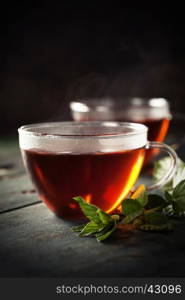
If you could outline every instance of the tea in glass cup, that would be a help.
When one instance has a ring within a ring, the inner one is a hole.
[[[165,138],[169,127],[169,123],[171,118],[169,103],[166,99],[162,98],[131,98],[111,98],[89,99],[84,99],[70,102],[70,107],[72,116],[75,121],[107,121],[130,122],[134,122],[141,123],[145,125],[149,128],[148,133],[148,141],[157,141],[162,142]],[[145,163],[149,161],[154,155],[158,153],[159,150],[153,149],[148,151],[145,157]]]
[[[166,175],[156,184],[147,189],[153,189],[158,187],[165,183],[174,174],[176,163],[176,153],[169,147],[161,143],[157,143],[147,142],[147,127],[141,124],[134,123],[114,122],[57,122],[53,123],[43,123],[24,126],[19,129],[19,140],[24,163],[41,200],[58,216],[66,218],[80,218],[82,215],[78,205],[72,198],[81,195],[86,201],[99,207],[109,213],[114,211],[126,197],[135,183],[142,167],[145,155],[146,149],[151,148],[159,148],[168,152],[172,159],[172,164]]]

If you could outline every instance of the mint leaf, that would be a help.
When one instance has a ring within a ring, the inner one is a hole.
[[[172,204],[173,200],[173,199],[172,195],[173,191],[171,193],[167,191],[165,191],[164,195],[166,200],[168,204]]]
[[[183,200],[178,200],[177,202],[173,202],[173,205],[172,206],[174,211],[174,215],[178,216],[182,216],[183,215],[185,211],[185,207],[184,202]]]
[[[146,191],[144,191],[144,192],[140,194],[140,195],[136,200],[144,207],[148,202],[148,196]]]
[[[101,222],[98,215],[97,216],[97,211],[99,208],[94,205],[91,204],[86,202],[82,197],[79,196],[77,197],[72,198],[79,203],[77,204],[79,204],[82,211],[87,218],[93,221],[98,224],[102,223]]]
[[[114,222],[111,226],[109,225],[106,226],[100,233],[96,234],[97,241],[99,242],[103,241],[109,237],[116,229],[117,225],[116,227],[116,222]]]
[[[174,200],[174,201],[179,199],[180,198],[184,198],[185,200],[185,180],[182,180],[174,189],[172,196]]]
[[[181,213],[185,211],[185,180],[184,180],[180,182],[175,188],[172,195],[173,201],[173,207],[175,212],[177,213]]]
[[[113,225],[114,225],[117,223],[113,221],[113,222],[105,226],[104,227],[100,232],[97,232],[95,236],[97,237],[101,237],[99,236],[103,235],[111,229],[112,229]]]
[[[144,210],[143,206],[135,199],[125,199],[122,204],[122,213],[125,217],[121,222],[121,224],[127,224],[131,223],[134,219],[142,214]]]
[[[169,204],[171,205],[166,206],[163,210],[164,214],[167,216],[173,216],[174,214],[174,210],[173,205]]]
[[[72,231],[77,232],[81,232],[86,225],[87,224],[84,224],[80,225],[72,227]]]
[[[148,202],[146,206],[145,205],[145,209],[152,209],[156,208],[157,209],[161,209],[167,205],[166,201],[165,200],[162,196],[155,194],[151,194],[149,195],[148,196]]]
[[[98,216],[100,220],[103,224],[108,224],[113,221],[113,220],[110,215],[104,212],[103,210],[99,209],[97,211]]]
[[[98,241],[102,241],[109,237],[111,234],[116,228],[116,224],[118,219],[119,221],[119,216],[115,215],[113,217],[94,205],[88,203],[81,197],[75,197],[74,200],[78,202],[80,206],[81,209],[86,216],[86,217],[90,219],[90,222],[89,222],[84,225],[80,225],[73,228],[73,231],[80,232],[79,235],[80,237],[92,235],[94,234],[96,236],[97,240]]]
[[[105,226],[103,225],[98,224],[92,221],[88,223],[87,223],[82,230],[79,235],[80,237],[87,236],[102,230]]]
[[[158,226],[166,224],[169,222],[168,218],[160,212],[156,212],[158,211],[150,213],[145,214],[144,219],[145,217],[145,221],[147,224],[158,225]]]
[[[137,212],[140,214],[143,212],[143,206],[135,199],[125,199],[122,203],[122,214],[126,216]]]

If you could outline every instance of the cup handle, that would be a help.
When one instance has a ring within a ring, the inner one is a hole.
[[[153,184],[146,188],[149,191],[157,189],[159,189],[167,183],[172,178],[175,173],[177,166],[177,155],[173,149],[169,146],[163,143],[159,142],[154,142],[148,141],[146,145],[146,149],[156,148],[168,153],[171,159],[171,163],[168,171],[159,181],[154,184]]]

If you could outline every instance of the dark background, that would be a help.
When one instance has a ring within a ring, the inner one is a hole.
[[[1,39],[0,54],[0,133],[16,133],[16,128],[23,124],[51,120],[65,120],[70,118],[68,107],[68,101],[80,97],[115,95],[116,96],[141,96],[166,97],[171,101],[172,112],[176,111],[185,112],[185,38],[184,11],[182,7],[168,3],[163,7],[152,2],[145,6],[137,5],[133,2],[125,6],[124,1],[100,2],[63,1],[59,4],[51,1],[37,4],[26,2],[28,4],[13,4],[7,3],[6,7],[2,7],[0,15],[1,19],[0,34]]]

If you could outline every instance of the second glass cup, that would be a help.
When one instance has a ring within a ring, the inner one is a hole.
[[[72,197],[81,196],[88,202],[98,206],[105,211],[109,213],[113,212],[127,196],[139,176],[147,149],[155,148],[164,150],[171,156],[171,165],[168,171],[162,179],[157,183],[149,187],[148,190],[159,188],[167,182],[174,174],[177,162],[177,156],[173,149],[163,143],[147,141],[147,126],[135,123],[113,122],[56,122],[54,123],[43,123],[24,126],[19,129],[19,139],[21,151],[26,168],[31,178],[41,200],[57,215],[66,218],[76,218],[83,217],[77,204]]]
[[[166,136],[169,127],[169,123],[171,118],[169,103],[166,99],[162,98],[131,98],[116,98],[84,99],[77,101],[71,101],[70,106],[72,116],[75,121],[109,121],[134,122],[141,123],[145,125],[149,128],[148,135],[148,141],[157,141],[162,142]],[[148,151],[145,157],[145,164],[151,160],[158,151],[159,150],[153,149]]]

